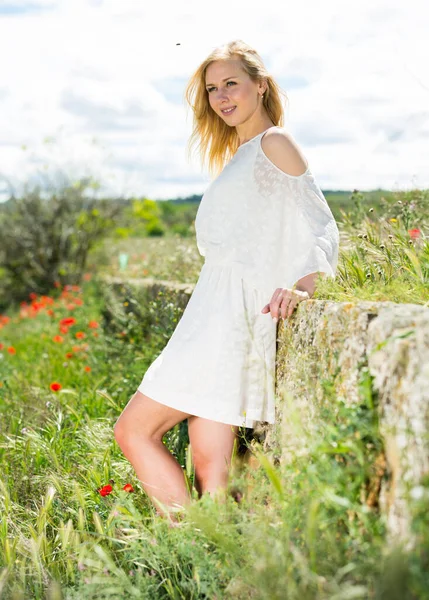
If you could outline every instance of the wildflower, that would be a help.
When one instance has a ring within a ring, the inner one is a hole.
[[[21,434],[26,434],[28,431],[29,430],[25,427],[21,429]]]
[[[50,401],[47,401],[45,405],[48,409],[52,404]]]
[[[397,203],[399,204],[402,204],[402,201],[400,200],[399,199]]]
[[[86,281],[90,281],[91,279],[91,275],[90,273],[86,273],[83,275],[83,279]]]
[[[1,342],[0,344],[0,349],[1,351],[4,347],[4,346]]]
[[[134,490],[133,486],[129,483],[128,483],[123,486],[123,490],[127,492],[134,492]]]
[[[365,232],[365,234],[363,234],[363,238],[366,239],[368,238],[368,236]]]
[[[369,278],[371,277],[371,274],[369,273],[367,273],[366,277]]]
[[[385,247],[385,245],[384,244],[380,244],[379,248],[380,247],[382,249],[386,248]]]
[[[395,218],[390,218],[390,220],[389,218],[390,222],[397,222],[397,219]]]
[[[91,371],[91,367],[87,366],[85,366],[84,369],[86,372],[90,372]]]
[[[75,298],[74,300],[75,304],[80,306],[84,304],[83,303],[82,299],[78,298]]]
[[[29,297],[32,301],[33,300],[37,298],[37,294],[33,292],[32,291],[29,295]]]
[[[105,496],[110,494],[113,490],[113,488],[109,483],[98,490],[101,496]]]
[[[71,352],[67,352],[65,356],[68,359],[72,358],[75,355]]]
[[[16,354],[16,349],[12,346],[11,346],[7,348],[7,352],[12,355],[12,354]]]
[[[85,337],[85,333],[81,331],[77,332],[76,331],[75,337],[79,339],[81,339]]]
[[[52,382],[50,385],[50,389],[55,392],[60,390],[62,387],[60,383],[56,382]]]
[[[72,317],[67,317],[65,318],[64,318],[60,321],[60,325],[72,325],[76,323],[76,319]]]
[[[67,326],[65,326],[61,325],[60,328],[60,332],[64,334],[68,333],[69,329]]]
[[[59,335],[56,335],[52,338],[54,342],[61,343],[65,340],[64,339],[63,337]]]
[[[408,241],[409,245],[413,245],[413,240],[411,239],[409,240]]]
[[[88,324],[89,327],[92,328],[98,328],[99,326],[98,322],[94,320],[91,320]]]
[[[375,209],[371,207],[369,210],[369,212],[373,212],[374,210]]]
[[[413,229],[408,230],[408,231],[409,234],[412,239],[418,239],[420,236],[421,232],[418,228],[415,228]]]
[[[394,236],[391,234],[390,233],[388,237],[391,239],[393,239]]]

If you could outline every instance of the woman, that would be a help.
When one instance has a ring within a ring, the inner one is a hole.
[[[194,129],[191,139],[199,139],[203,160],[209,148],[209,167],[221,172],[208,186],[199,206],[195,222],[198,250],[205,260],[193,293],[171,338],[149,369],[115,425],[115,438],[160,513],[168,514],[188,504],[190,496],[182,468],[162,442],[163,434],[187,417],[191,450],[195,469],[195,484],[200,497],[203,493],[216,494],[226,488],[235,439],[241,426],[253,428],[255,421],[275,422],[274,386],[277,319],[289,317],[299,303],[313,295],[319,273],[335,278],[338,257],[339,235],[333,215],[298,146],[282,126],[283,114],[279,88],[254,50],[239,39],[216,49],[200,64],[187,86],[186,97],[194,112]]]

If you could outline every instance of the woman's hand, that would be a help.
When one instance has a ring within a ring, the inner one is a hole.
[[[277,288],[273,294],[270,303],[264,306],[261,312],[266,313],[270,312],[274,321],[277,322],[279,317],[285,318],[290,316],[298,303],[311,297],[308,292],[295,289],[295,290],[284,288]]]

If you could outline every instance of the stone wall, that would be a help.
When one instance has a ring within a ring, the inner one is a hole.
[[[429,469],[429,309],[423,306],[388,302],[336,302],[311,299],[299,305],[292,319],[279,325],[278,336],[276,383],[278,390],[286,390],[293,398],[293,406],[299,410],[301,419],[310,427],[313,414],[311,398],[319,398],[327,392],[322,383],[329,383],[337,397],[350,405],[359,402],[359,393],[374,393],[379,419],[380,432],[384,440],[385,456],[379,456],[378,501],[385,517],[390,541],[402,540],[411,543],[409,502],[427,493]],[[286,402],[279,402],[277,420],[274,426],[258,424],[259,434],[264,431],[265,447],[277,449],[281,460],[287,460],[289,452],[299,450],[299,439],[293,439],[296,431],[285,412]],[[362,390],[368,372],[372,390]]]
[[[391,302],[337,302],[311,299],[300,304],[290,319],[279,323],[277,341],[276,385],[279,394],[276,424],[259,423],[253,434],[282,461],[287,460],[290,453],[302,450],[299,429],[292,424],[288,405],[298,411],[303,422],[310,430],[316,414],[315,403],[329,391],[349,405],[359,402],[361,393],[373,395],[375,409],[378,413],[380,431],[384,441],[384,453],[378,457],[375,473],[379,473],[371,491],[386,519],[388,535],[392,541],[403,540],[412,545],[410,530],[410,500],[427,494],[429,473],[429,308],[412,304],[398,304]],[[161,288],[177,294],[178,304],[184,308],[193,290],[193,285],[146,280],[124,282],[119,278],[105,278],[109,291],[122,299],[125,290],[129,299],[133,288],[145,286],[157,293]]]

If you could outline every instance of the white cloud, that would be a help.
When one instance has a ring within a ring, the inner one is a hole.
[[[353,189],[428,187],[429,183],[428,161],[429,131],[429,71],[427,67],[429,12],[426,2],[414,0],[346,3],[335,0],[300,3],[277,0],[261,5],[260,0],[217,4],[203,0],[189,0],[185,3],[99,0],[0,1],[0,56],[8,58],[0,62],[0,173],[18,186],[37,171],[48,172],[59,167],[72,174],[94,174],[111,194],[139,194],[159,198],[203,192],[210,178],[201,170],[197,155],[190,164],[186,159],[187,143],[192,127],[192,114],[183,97],[185,86],[195,68],[215,46],[240,37],[258,50],[268,68],[289,97],[285,123],[304,152],[322,188]]]

